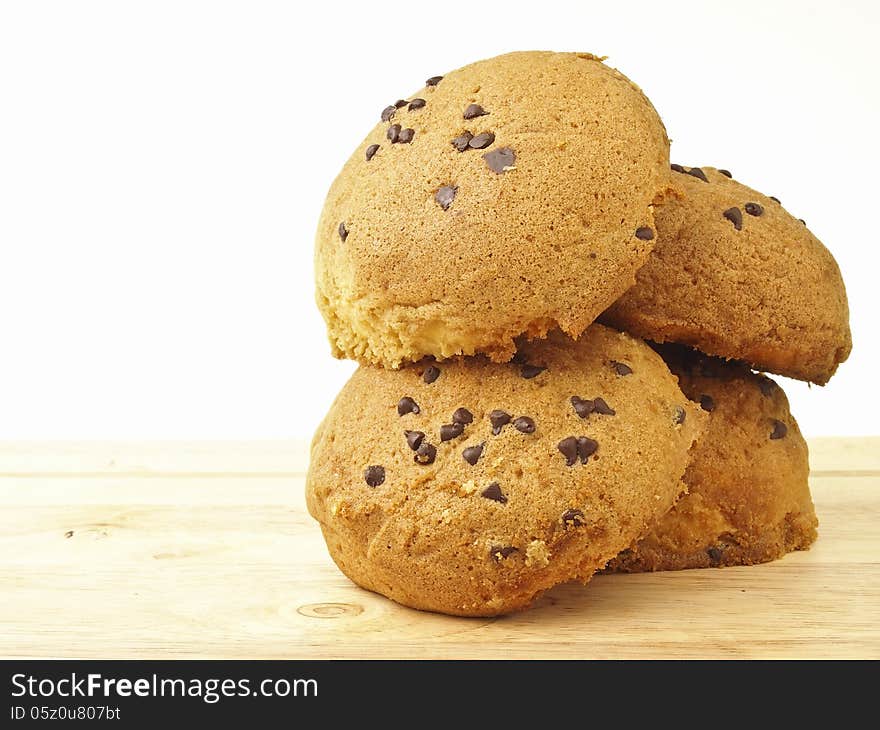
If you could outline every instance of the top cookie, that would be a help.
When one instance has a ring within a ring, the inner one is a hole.
[[[501,363],[512,356],[517,335],[543,336],[555,325],[575,337],[635,281],[635,271],[645,262],[654,243],[652,203],[668,182],[668,140],[662,122],[647,98],[629,79],[588,53],[518,52],[475,63],[429,81],[427,87],[381,111],[381,121],[359,145],[331,187],[320,219],[316,240],[316,299],[325,319],[334,355],[394,368],[429,354],[437,358],[482,353]]]
[[[637,283],[602,316],[605,322],[650,340],[687,344],[709,354],[742,360],[762,370],[824,385],[850,353],[851,345],[847,299],[840,271],[832,255],[804,224],[784,210],[779,201],[750,189],[715,168],[685,168],[673,164],[682,197],[672,197],[656,208],[657,245],[647,264],[637,273]]]

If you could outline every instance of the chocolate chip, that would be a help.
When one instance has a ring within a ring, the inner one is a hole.
[[[766,398],[772,395],[778,386],[775,381],[763,375],[759,380],[758,385],[761,392]]]
[[[805,227],[806,225],[806,223],[804,219],[798,219]]]
[[[714,399],[708,394],[704,394],[700,396],[699,400],[701,407],[704,411],[711,412],[715,409]]]
[[[710,547],[706,551],[711,563],[717,565],[720,561],[723,555],[723,551],[716,547]]]
[[[473,136],[470,132],[466,131],[463,134],[455,138],[451,141],[452,145],[460,152],[463,152],[469,149],[469,144]]]
[[[463,407],[459,407],[453,414],[452,419],[453,423],[468,424],[473,423],[473,414],[467,409]]]
[[[471,104],[463,111],[463,118],[467,120],[486,115],[489,113],[483,109],[483,107],[477,104]]]
[[[732,223],[737,231],[742,230],[742,213],[739,208],[733,207],[723,211],[723,217]]]
[[[455,186],[451,186],[447,185],[442,187],[437,190],[434,196],[435,202],[445,211],[450,207],[457,193],[458,188]]]
[[[781,203],[779,199],[773,196],[768,196],[769,198],[770,199],[774,201],[778,204],[782,204]]]
[[[787,432],[787,426],[782,422],[778,420],[774,420],[773,430],[770,435],[770,440],[775,440],[780,439],[786,436]]]
[[[400,99],[398,99],[395,103],[395,107],[399,109],[405,106],[409,103],[408,100]]]
[[[473,149],[483,149],[492,144],[495,140],[495,135],[491,132],[484,132],[472,137],[469,142],[469,147]]]
[[[397,405],[398,414],[401,416],[405,415],[409,413],[418,414],[420,413],[420,409],[417,403],[411,397],[402,397]]]
[[[535,377],[546,370],[546,367],[539,366],[531,364],[523,364],[521,367],[521,376],[525,379],[531,379]]]
[[[414,137],[415,133],[412,128],[404,128],[400,133],[397,141],[402,144],[406,144],[411,143]]]
[[[567,509],[561,516],[561,520],[565,528],[583,526],[586,522],[585,515],[581,510],[575,509]]]
[[[682,166],[674,163],[670,165],[670,166],[673,171],[680,173],[687,173],[686,169]]]
[[[483,155],[483,157],[490,169],[497,174],[501,174],[509,168],[513,168],[516,157],[514,152],[511,148],[504,147],[492,151]]]
[[[576,437],[571,436],[563,439],[557,444],[557,448],[563,455],[565,457],[567,466],[572,466],[576,463],[578,454],[577,446],[578,446]]]
[[[417,451],[423,440],[425,435],[423,432],[417,431],[405,430],[404,433],[408,445],[413,451]]]
[[[520,416],[513,421],[513,426],[519,431],[525,434],[532,434],[536,429],[536,424],[532,418],[525,416]]]
[[[577,396],[572,396],[570,401],[577,415],[581,418],[586,418],[594,410],[595,406],[594,402],[591,400],[583,399]]]
[[[440,427],[440,438],[441,442],[449,441],[460,436],[464,430],[464,425],[460,423],[454,423],[450,424],[445,424]]]
[[[747,202],[744,207],[746,213],[753,216],[760,216],[763,214],[764,210],[760,204],[752,202]]]
[[[391,105],[382,110],[381,116],[381,121],[388,122],[393,117],[397,110],[397,106]]]
[[[370,161],[376,153],[380,148],[380,144],[370,144],[366,149],[365,153],[366,161]]]
[[[598,397],[593,400],[593,408],[594,412],[604,415],[609,415],[611,416],[616,415],[616,411],[609,406],[603,398]]]
[[[418,464],[427,465],[433,463],[436,457],[436,448],[428,442],[423,441],[417,450],[414,459]]]
[[[500,434],[502,428],[512,420],[512,416],[503,410],[494,410],[489,414],[489,418],[492,428],[492,433],[496,435]]]
[[[718,169],[718,172],[723,175],[729,178],[732,178],[732,175],[730,171],[725,169]]]
[[[366,468],[364,474],[364,478],[367,484],[371,487],[376,487],[382,484],[385,480],[385,471],[384,467],[377,465],[371,465]]]
[[[654,236],[654,231],[649,227],[639,227],[635,233],[636,238],[644,241],[648,241],[653,240]]]
[[[513,553],[517,552],[517,548],[510,546],[492,546],[490,549],[490,555],[496,562],[500,562],[508,557]]]
[[[632,374],[633,370],[630,366],[624,363],[616,361],[611,361],[611,364],[616,373],[620,376],[626,376]]]
[[[683,424],[686,418],[686,412],[684,408],[680,406],[676,406],[673,413],[673,422],[678,425]]]
[[[479,444],[465,448],[462,452],[463,459],[472,466],[476,465],[477,462],[481,456],[485,445],[485,443]]]
[[[413,111],[422,108],[426,106],[426,101],[421,98],[416,98],[412,99],[407,107],[409,111]]]
[[[582,464],[586,464],[590,456],[595,453],[599,446],[598,442],[590,438],[581,436],[577,440],[577,451]]]
[[[707,177],[702,169],[698,167],[688,169],[686,173],[705,182],[709,182]]]
[[[427,384],[431,384],[437,380],[441,373],[440,369],[432,365],[425,370],[423,374],[423,381]]]
[[[426,86],[430,87],[438,85],[443,78],[443,76],[434,76],[426,79]]]
[[[343,243],[345,242],[349,234],[349,232],[346,227],[344,222],[340,222],[338,229],[338,234]]]
[[[507,503],[508,499],[502,492],[500,486],[497,482],[493,482],[484,489],[481,493],[482,497],[493,500],[502,504]]]
[[[390,140],[392,144],[396,143],[398,141],[401,130],[401,124],[392,124],[388,129],[386,133],[386,137]]]

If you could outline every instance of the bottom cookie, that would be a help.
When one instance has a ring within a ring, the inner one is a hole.
[[[457,615],[494,616],[524,608],[558,582],[585,581],[668,511],[681,493],[690,447],[709,418],[683,394],[662,359],[645,342],[595,324],[576,342],[560,335],[521,346],[516,361],[499,365],[481,357],[407,365],[396,371],[362,365],[341,391],[314,438],[306,487],[309,512],[320,523],[330,554],[341,570],[359,585],[410,607]]]
[[[634,546],[610,561],[604,572],[638,572],[756,564],[773,560],[791,551],[807,549],[817,537],[817,523],[808,483],[808,450],[781,387],[768,378],[753,373],[743,364],[707,357],[686,348],[664,345],[657,348],[677,376],[682,392],[709,412],[709,426],[692,449],[691,461],[684,476],[689,492]]]

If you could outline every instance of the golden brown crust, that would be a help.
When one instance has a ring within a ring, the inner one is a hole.
[[[731,179],[710,166],[703,169],[707,182],[689,173],[672,173],[681,196],[670,196],[655,209],[658,242],[646,265],[637,273],[637,283],[602,316],[601,321],[650,340],[686,344],[713,355],[745,361],[758,369],[824,385],[851,350],[848,306],[844,284],[833,256],[802,222],[786,212],[778,202]]]
[[[705,421],[703,413],[682,394],[661,358],[641,341],[595,324],[576,343],[555,332],[549,339],[523,345],[516,363],[495,364],[482,357],[457,359],[435,365],[425,361],[394,371],[363,365],[339,395],[314,439],[307,483],[308,510],[321,524],[331,554],[343,572],[359,584],[412,607],[461,615],[497,615],[525,607],[543,591],[562,581],[585,581],[671,507],[681,491],[688,449]],[[432,463],[418,464],[404,432],[422,432],[424,437],[410,436],[415,446],[430,443],[436,451]],[[466,408],[472,417],[457,437],[441,442],[442,427],[450,428],[459,408]],[[572,395],[594,402],[595,410],[580,417],[571,402]],[[513,419],[493,432],[491,411],[502,409]],[[430,366],[440,371],[431,383],[424,375]],[[570,460],[559,445],[571,437]],[[477,459],[469,448],[484,446]],[[599,444],[592,456],[589,438]]]
[[[783,390],[770,379],[753,373],[743,364],[702,357],[693,352],[667,346],[661,349],[686,395],[710,409],[707,429],[692,449],[692,458],[684,477],[689,491],[633,549],[625,551],[607,566],[609,571],[632,572],[755,564],[773,560],[793,550],[807,549],[816,537],[817,522],[809,490],[807,446],[790,411]]]
[[[414,95],[426,103],[414,109],[402,105],[388,121],[378,124],[349,159],[328,193],[316,236],[316,299],[327,324],[333,355],[391,367],[429,355],[439,358],[482,353],[501,363],[512,357],[517,335],[543,336],[554,326],[576,336],[635,281],[635,272],[647,259],[654,241],[635,233],[640,228],[653,228],[652,204],[668,183],[668,142],[663,125],[647,98],[626,77],[589,54],[522,52],[485,60],[454,71]],[[490,144],[460,152],[451,141],[465,133],[495,135]],[[390,143],[387,134],[393,124],[414,131],[409,143]],[[493,169],[483,156],[499,154],[512,149],[513,163]],[[464,110],[477,103],[488,113],[465,120]],[[366,149],[380,145],[367,161]]]

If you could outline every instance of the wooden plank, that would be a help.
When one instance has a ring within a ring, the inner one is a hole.
[[[203,442],[0,442],[0,476],[38,477],[52,475],[100,476],[109,475],[142,477],[191,474],[221,477],[236,475],[277,474],[295,476],[305,474],[308,462],[308,440],[289,440],[285,441],[224,442],[211,441]]]
[[[818,473],[856,473],[880,475],[880,437],[837,438],[833,437],[821,437],[808,440],[811,471]]]
[[[241,476],[254,454],[287,455],[287,445],[223,450],[239,473],[232,477],[198,475],[219,473],[206,449],[175,454],[153,444],[139,461],[153,470],[153,455],[161,454],[168,474],[135,475],[131,470],[99,476],[0,477],[0,655],[11,657],[391,657],[485,658],[740,657],[880,657],[880,571],[876,517],[880,494],[880,478],[872,476],[813,476],[813,490],[821,521],[819,541],[813,549],[764,566],[642,575],[597,577],[590,586],[565,585],[551,591],[531,610],[499,619],[462,619],[413,611],[355,587],[338,571],[326,552],[317,526],[305,512],[302,477],[253,467],[252,476]],[[90,469],[109,452],[71,450]],[[185,463],[198,468],[186,474]]]
[[[48,506],[67,505],[79,507],[90,505],[132,505],[222,506],[229,505],[254,506],[271,504],[297,506],[304,510],[304,476],[290,476],[286,474],[255,475],[224,478],[194,474],[179,474],[160,476],[113,475],[99,477],[67,475],[53,475],[30,478],[20,477],[0,477],[0,504],[6,509],[13,506]]]

